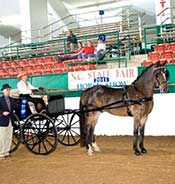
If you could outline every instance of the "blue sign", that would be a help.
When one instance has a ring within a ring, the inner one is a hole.
[[[99,15],[104,15],[104,10],[99,10]]]

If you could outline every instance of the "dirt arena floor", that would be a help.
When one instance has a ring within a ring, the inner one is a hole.
[[[62,146],[59,144],[55,152],[46,156],[35,155],[31,153],[22,145],[19,148],[12,156],[10,159],[0,160],[0,183],[3,184],[175,184],[175,137],[145,137],[145,145],[148,150],[148,154],[138,157],[134,156],[132,149],[132,137],[128,136],[114,136],[110,137],[104,136],[98,136],[97,141],[102,151],[91,156],[87,155],[84,148],[80,148],[79,146],[69,147]]]

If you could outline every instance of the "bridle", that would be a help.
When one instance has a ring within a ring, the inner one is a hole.
[[[165,67],[159,67],[157,68],[156,69],[156,70],[160,69],[160,72],[156,73],[155,76],[156,81],[159,87],[161,92],[165,91],[161,88],[161,85],[165,84],[166,82],[167,84],[166,75],[165,73],[167,72],[163,70],[162,72],[161,68],[165,69],[163,68]],[[160,81],[159,79],[159,75],[162,74],[164,79],[165,80]]]

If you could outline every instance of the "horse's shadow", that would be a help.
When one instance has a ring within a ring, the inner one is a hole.
[[[101,154],[110,155],[130,155],[134,152],[130,149],[123,149],[109,148],[101,148],[100,154],[101,152]]]
[[[100,153],[106,155],[116,155],[121,156],[119,155],[125,156],[129,156],[133,154],[135,152],[131,149],[124,149],[108,148],[101,148],[101,149]],[[144,154],[140,154],[143,156],[148,156],[148,155],[152,157],[153,156],[165,156],[174,155],[174,152],[169,150],[157,149],[149,149],[148,147],[148,153]]]

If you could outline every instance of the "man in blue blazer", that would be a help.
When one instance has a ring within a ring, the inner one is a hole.
[[[3,94],[0,98],[0,159],[2,159],[9,156],[10,147],[11,147],[13,131],[14,119],[13,111],[17,108],[16,104],[14,99],[10,97],[10,88],[9,84],[4,84],[2,87],[1,92],[2,90]]]

